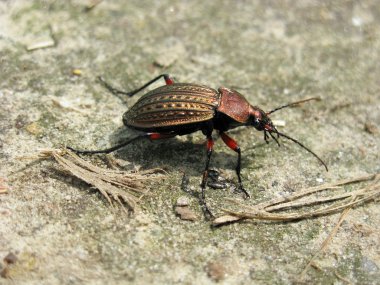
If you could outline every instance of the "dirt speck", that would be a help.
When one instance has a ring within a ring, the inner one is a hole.
[[[16,255],[13,253],[11,252],[9,253],[5,256],[3,260],[4,260],[4,262],[8,264],[12,264],[16,263],[18,259]]]
[[[197,215],[188,207],[186,206],[179,206],[175,207],[175,209],[176,214],[181,218],[179,219],[190,221],[194,221],[198,219]]]
[[[226,269],[222,263],[218,261],[211,261],[207,264],[206,269],[207,275],[214,281],[218,282],[223,280],[226,276]]]

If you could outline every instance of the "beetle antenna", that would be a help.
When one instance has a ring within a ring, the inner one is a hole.
[[[279,148],[281,146],[278,140],[272,133],[273,132],[269,132],[269,134],[272,138],[274,140],[276,140],[274,141],[278,144]]]
[[[319,97],[313,97],[311,98],[310,98],[298,101],[281,106],[274,109],[266,113],[266,115],[272,114],[273,113],[284,108],[285,108],[298,105],[302,103],[314,100],[319,101],[322,99]]]
[[[264,139],[267,144],[269,143],[267,132],[268,131],[264,130]]]
[[[322,163],[326,170],[327,172],[328,170],[328,168],[326,164],[318,155],[308,148],[302,144],[302,143],[295,139],[285,134],[281,133],[277,131],[275,132],[282,137],[284,137],[292,141],[300,146],[306,150],[310,153]]]

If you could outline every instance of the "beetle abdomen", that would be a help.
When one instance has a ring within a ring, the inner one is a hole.
[[[219,93],[215,90],[205,86],[192,84],[174,83],[176,84],[162,86],[149,92],[141,97],[134,106],[123,115],[123,121],[126,126],[132,127],[138,129],[148,129],[188,124],[209,120],[213,118],[216,109],[219,103]]]

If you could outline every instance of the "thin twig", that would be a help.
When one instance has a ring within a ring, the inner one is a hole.
[[[235,200],[228,200],[239,207],[240,211],[238,212],[228,209],[221,209],[228,214],[214,220],[212,225],[220,225],[226,223],[234,222],[245,219],[251,219],[273,221],[289,221],[315,217],[330,214],[373,200],[380,195],[380,174],[373,174],[354,178],[341,180],[334,183],[330,183],[314,187],[308,188],[287,197],[278,198],[252,206],[245,205]],[[316,193],[321,191],[330,190],[335,191],[342,188],[342,186],[353,183],[364,182],[362,181],[374,180],[371,184],[364,188],[346,193],[333,195],[329,197],[317,198],[305,200],[297,201],[299,199]],[[336,200],[336,202],[327,207],[301,212],[271,213],[287,209],[295,209],[319,204],[321,206],[327,203],[331,203]]]
[[[319,249],[312,257],[300,275],[300,280],[302,280],[306,272],[310,266],[314,261],[314,260],[319,254],[325,250],[332,239],[336,234],[341,225],[351,210],[351,207],[344,210],[339,219],[338,222],[333,229],[326,239],[324,240]]]

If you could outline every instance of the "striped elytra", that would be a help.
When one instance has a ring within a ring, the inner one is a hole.
[[[214,89],[200,85],[175,83],[171,85],[166,85],[153,90],[142,96],[131,109],[126,112],[123,116],[123,121],[126,126],[138,129],[145,129],[175,126],[206,121],[211,119],[215,116],[215,111],[219,104],[220,98],[220,94]]]

